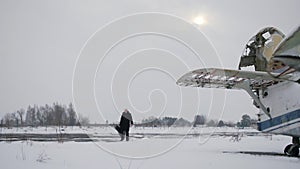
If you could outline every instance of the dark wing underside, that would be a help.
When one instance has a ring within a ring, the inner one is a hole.
[[[200,69],[192,71],[182,76],[177,82],[178,85],[183,86],[199,87],[208,88],[212,88],[235,89],[242,89],[244,88],[240,85],[244,83],[242,82],[248,81],[250,86],[251,90],[267,87],[276,84],[282,81],[282,79],[277,79],[271,76],[265,72],[253,71],[233,70],[225,69],[209,68],[206,69]]]

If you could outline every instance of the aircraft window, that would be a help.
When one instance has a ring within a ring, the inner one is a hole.
[[[254,65],[250,65],[252,66],[242,67],[241,70],[251,71],[255,71],[255,66]]]
[[[227,80],[231,81],[235,79],[235,78],[236,77],[232,77]]]
[[[265,39],[269,39],[271,36],[269,32],[267,32],[262,35]]]
[[[242,78],[238,78],[237,81],[238,82],[243,81],[241,80],[245,80]]]

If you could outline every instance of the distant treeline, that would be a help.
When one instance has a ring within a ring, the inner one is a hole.
[[[18,110],[12,113],[7,113],[1,120],[0,127],[19,127],[30,126],[34,127],[43,126],[80,126],[100,126],[115,125],[113,124],[108,124],[108,120],[105,124],[90,124],[88,118],[81,115],[77,115],[71,102],[68,106],[61,104],[57,103],[53,103],[52,105],[37,106],[37,105],[32,106],[28,106],[27,110],[23,109]],[[226,122],[222,120],[217,120],[207,119],[205,115],[196,115],[192,122],[182,118],[170,117],[162,117],[160,118],[152,116],[144,119],[139,123],[135,123],[135,126],[140,127],[168,127],[172,126],[177,127],[192,126],[196,127],[202,125],[210,127],[221,127],[225,126],[232,127],[247,127],[254,126],[257,121],[253,119],[251,119],[249,115],[245,114],[240,121],[236,123],[230,122]]]
[[[1,120],[1,127],[16,127],[31,126],[35,127],[40,126],[48,126],[52,125],[59,126],[67,126],[86,125],[89,123],[89,119],[80,115],[80,116],[77,115],[71,102],[68,106],[61,104],[57,103],[53,103],[52,105],[39,106],[35,105],[33,106],[29,105],[27,109],[28,110],[22,109],[15,111],[17,112],[9,113],[5,114],[5,115]]]
[[[144,119],[141,123],[135,124],[136,126],[147,127],[161,127],[180,126],[191,126],[192,123],[187,120],[183,119],[184,118],[167,117],[158,118],[151,116],[151,117]]]
[[[245,114],[244,116],[243,114],[241,121],[237,122],[238,123],[230,122],[226,122],[222,120],[217,120],[207,119],[205,115],[197,115],[195,116],[193,121],[191,122],[187,120],[182,118],[168,117],[157,118],[152,116],[145,119],[140,123],[136,124],[136,126],[147,127],[168,127],[172,126],[177,127],[192,126],[196,127],[197,126],[220,127],[228,126],[229,127],[246,127],[255,126],[257,122],[257,120],[251,119],[249,115]]]

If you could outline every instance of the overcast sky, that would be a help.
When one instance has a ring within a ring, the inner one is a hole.
[[[129,108],[137,121],[150,116],[171,116],[182,117],[192,120],[194,115],[198,113],[207,115],[212,118],[238,121],[242,114],[250,114],[253,118],[258,111],[253,106],[250,97],[243,91],[228,91],[181,88],[175,85],[176,80],[190,69],[203,68],[204,66],[236,69],[243,49],[248,39],[263,27],[272,26],[279,28],[283,33],[287,33],[298,25],[300,1],[296,0],[282,1],[270,0],[262,1],[258,0],[246,1],[202,1],[198,0],[178,1],[163,1],[159,0],[145,1],[136,0],[126,1],[69,1],[53,0],[49,1],[31,0],[24,1],[8,0],[0,0],[0,7],[0,94],[0,116],[34,104],[40,105],[51,104],[56,101],[65,104],[73,102],[72,85],[95,92],[95,104],[89,103],[94,101],[87,99],[78,92],[74,99],[79,113],[89,116],[92,122],[105,120],[116,121],[120,118],[118,113],[124,108]],[[113,48],[102,60],[103,54],[97,49],[109,50],[104,46],[111,41],[117,42],[120,34],[125,30],[129,32],[142,25],[152,24],[159,25],[161,30],[168,30],[172,35],[180,37],[192,44],[193,48],[198,48],[192,43],[199,44],[200,60],[186,46],[174,39],[156,34],[144,34],[126,39]],[[170,14],[170,19],[164,20],[164,17],[138,19],[134,21],[127,21],[124,16],[146,12],[151,12]],[[94,77],[93,85],[78,85],[71,83],[75,69],[75,77],[79,76]],[[80,71],[75,66],[80,64],[92,69],[92,73]],[[202,25],[197,25],[192,22],[198,16],[202,16],[206,22]],[[95,61],[89,60],[90,55],[98,56]],[[181,18],[192,25],[187,25],[175,17]],[[110,31],[103,33],[102,26]],[[97,50],[88,49],[92,44]],[[196,26],[199,32],[193,33]]]

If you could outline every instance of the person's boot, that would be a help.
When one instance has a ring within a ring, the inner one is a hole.
[[[121,140],[119,141],[123,141],[124,139],[124,135],[119,133]]]
[[[129,141],[129,136],[126,136],[126,141]]]

